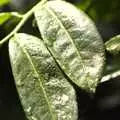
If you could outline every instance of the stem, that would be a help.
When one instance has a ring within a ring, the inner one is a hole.
[[[16,12],[10,12],[12,15],[13,16],[20,18],[23,18],[23,15]],[[9,15],[9,12],[8,13]]]
[[[120,70],[116,71],[110,74],[103,76],[102,80],[101,78],[101,84],[103,82],[110,81],[108,80],[116,78],[120,76]]]
[[[11,32],[4,38],[0,41],[0,47],[6,42],[7,42],[9,38],[10,38],[20,30],[20,29],[31,16],[34,12],[36,8],[40,6],[46,2],[47,2],[47,0],[43,0],[41,1],[30,10],[25,14],[24,14],[22,19],[21,20],[15,28],[15,30],[14,28],[12,32]]]

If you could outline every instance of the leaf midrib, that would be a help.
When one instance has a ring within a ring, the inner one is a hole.
[[[52,120],[56,120],[55,117],[56,119],[55,115],[51,114],[53,113],[53,111],[50,106],[51,106],[49,102],[49,100],[46,94],[45,88],[43,86],[42,80],[40,78],[44,79],[41,77],[40,76],[35,67],[35,65],[34,65],[32,60],[29,54],[25,48],[21,46],[21,45],[18,41],[20,40],[16,40],[19,38],[15,36],[17,35],[14,36],[16,39],[13,40],[19,45],[23,52],[25,54],[29,61],[33,69],[34,73],[38,76],[38,81],[39,79],[40,84],[39,84],[43,92],[44,97],[48,106],[48,108],[52,118]]]
[[[84,61],[76,45],[75,44],[75,43],[72,38],[68,31],[67,31],[65,27],[61,21],[53,10],[48,6],[49,7],[45,7],[45,8],[56,20],[61,27],[65,32],[68,37],[76,50],[79,57],[81,61],[81,65],[82,63],[84,74],[86,70],[85,64],[84,66]]]

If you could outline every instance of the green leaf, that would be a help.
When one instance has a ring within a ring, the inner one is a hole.
[[[22,33],[18,33],[20,34],[17,34],[10,40],[9,45],[9,49],[10,59],[12,67],[12,69],[18,91],[24,110],[28,119],[31,120],[77,120],[77,112],[76,97],[75,92],[72,86],[67,80],[62,73],[58,67],[45,46],[41,40],[35,37]]]
[[[7,21],[11,16],[9,13],[0,13],[0,25],[1,25]]]
[[[120,35],[118,35],[112,38],[108,41],[105,43],[106,47],[106,50],[111,53],[113,54],[117,54],[120,53]]]
[[[0,0],[0,6],[4,6],[2,5],[7,4],[11,1],[9,0]]]
[[[59,65],[59,66],[63,71],[72,81],[78,85],[83,89],[89,92],[94,92],[98,82],[101,77],[101,74],[103,70],[104,60],[104,49],[103,42],[99,34],[98,33],[94,24],[83,12],[77,9],[72,5],[66,2],[62,1],[50,1],[45,4],[37,8],[36,7],[35,15],[37,22],[39,28],[44,41],[48,48],[51,53],[51,54]]]
[[[7,12],[5,13],[0,13],[0,25],[1,25],[6,22],[13,16],[19,18],[21,18],[23,16],[18,13],[14,12]]]

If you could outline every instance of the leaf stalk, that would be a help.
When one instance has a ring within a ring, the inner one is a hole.
[[[48,0],[43,0],[41,1],[30,10],[25,14],[23,16],[21,20],[15,28],[16,29],[12,29],[14,30],[12,31],[4,38],[0,41],[0,47],[6,42],[10,39],[8,38],[10,38],[20,30],[20,29],[31,16],[34,12],[36,8],[46,3],[47,1]]]

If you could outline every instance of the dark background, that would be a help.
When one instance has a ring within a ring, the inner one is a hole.
[[[102,83],[101,82],[98,86],[95,94],[93,95],[87,93],[83,91],[76,87],[78,104],[79,110],[79,119],[82,120],[107,120],[105,119],[114,120],[119,120],[120,118],[119,111],[120,113],[120,77],[118,77]],[[67,0],[77,6],[79,8],[85,11],[95,23],[105,43],[108,39],[120,33],[120,0]],[[18,95],[16,91],[16,90],[9,60],[8,49],[8,43],[7,43],[3,45],[3,46],[0,50],[0,120],[26,120],[22,107],[20,103]],[[17,11],[23,14],[26,12],[40,0],[11,0],[10,3],[0,7],[0,12],[4,12]],[[119,55],[117,56],[113,56],[106,52],[106,57],[107,57],[105,70],[104,71],[104,75],[117,70],[120,68],[120,59]],[[2,25],[0,25],[0,39],[4,38],[15,26],[15,25],[20,21],[15,19],[14,21],[10,20],[5,23]],[[31,16],[31,19],[27,21],[27,22],[21,30],[21,32],[33,33],[33,30],[37,35],[37,29],[36,27],[32,28],[31,22],[35,21],[33,20]]]

